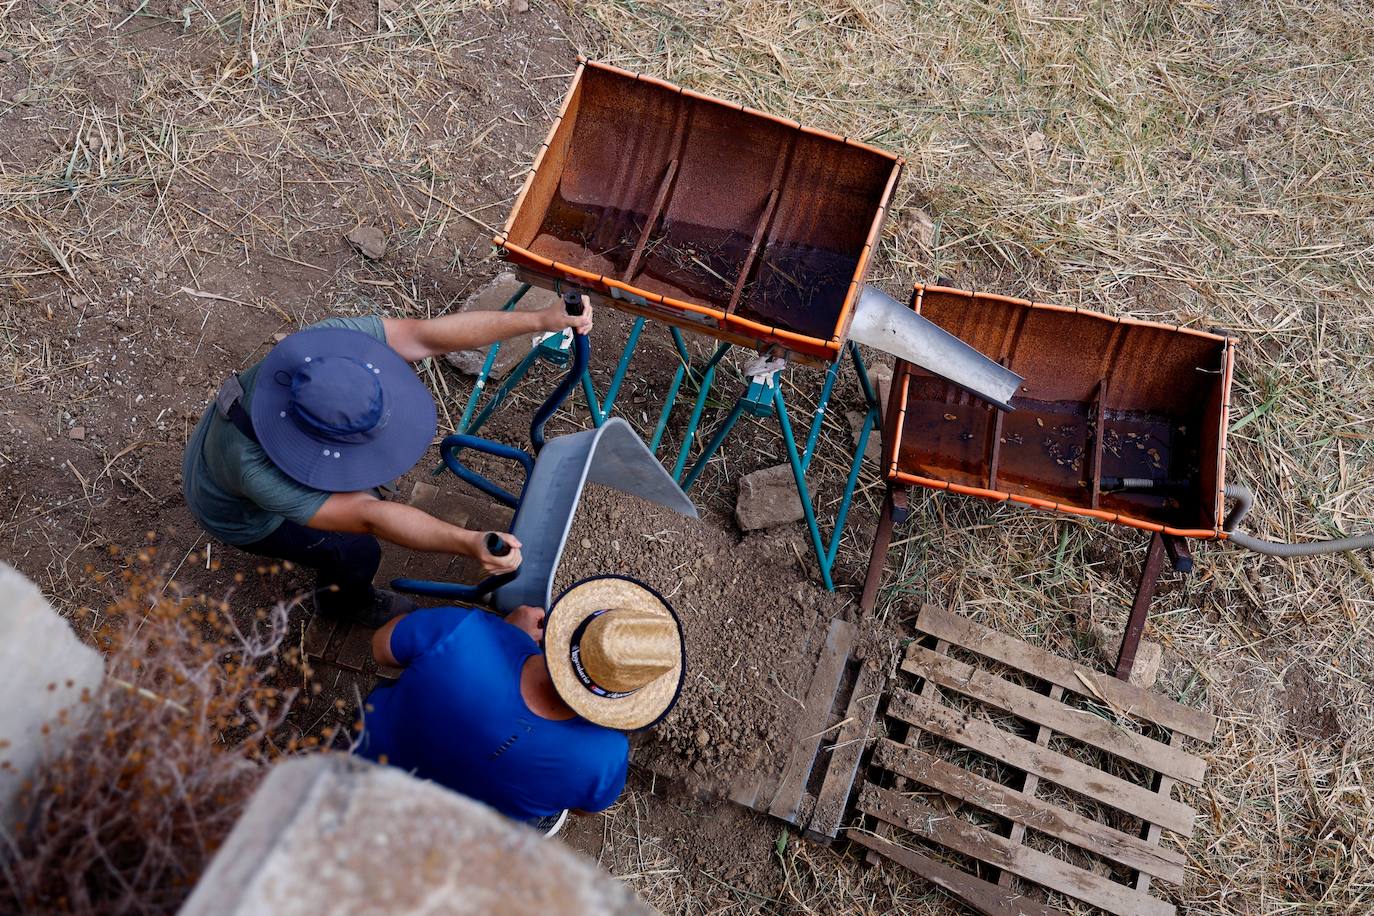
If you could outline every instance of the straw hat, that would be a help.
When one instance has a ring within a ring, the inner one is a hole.
[[[618,730],[633,731],[653,726],[670,710],[678,698],[685,671],[685,655],[680,622],[667,602],[649,587],[626,577],[610,575],[590,578],[573,585],[560,596],[546,615],[544,638],[545,658],[555,689],[566,704],[587,721]]]

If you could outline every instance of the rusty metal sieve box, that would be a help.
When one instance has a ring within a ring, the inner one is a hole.
[[[1010,413],[992,409],[945,381],[899,361],[885,420],[884,463],[889,480],[1082,515],[1180,537],[1221,538],[1227,419],[1234,349],[1230,338],[1180,327],[1108,316],[1094,312],[936,286],[916,286],[912,306],[926,318],[1025,377]]]
[[[833,361],[840,352],[902,163],[896,156],[858,142],[610,66],[583,61],[503,232],[494,241],[527,278],[553,285],[564,281],[610,298],[618,308],[762,350],[775,347],[809,361]]]

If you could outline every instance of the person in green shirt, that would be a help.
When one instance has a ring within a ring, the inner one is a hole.
[[[434,399],[408,363],[458,350],[474,349],[526,333],[591,330],[591,311],[570,317],[560,303],[545,310],[522,312],[472,312],[425,320],[366,317],[328,319],[282,339],[259,363],[228,379],[188,440],[183,462],[183,492],[191,512],[211,536],[247,552],[294,563],[317,571],[315,599],[319,613],[375,627],[416,607],[409,599],[371,584],[380,563],[380,539],[415,550],[463,555],[477,559],[489,574],[512,571],[521,564],[520,543],[510,534],[498,533],[511,549],[499,557],[483,547],[486,534],[452,525],[409,505],[381,500],[375,491],[413,468],[433,441],[437,425]]]

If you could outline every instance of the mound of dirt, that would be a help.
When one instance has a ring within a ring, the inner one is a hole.
[[[659,591],[680,615],[686,640],[687,672],[680,701],[666,719],[635,742],[634,761],[666,777],[682,777],[699,792],[726,791],[734,777],[787,750],[829,619],[844,614],[848,601],[798,579],[796,552],[807,550],[791,528],[785,535],[755,534],[739,540],[729,529],[728,519],[711,518],[695,521],[616,491],[590,485],[584,494],[556,579],[555,594],[586,577],[610,572],[631,576]]]

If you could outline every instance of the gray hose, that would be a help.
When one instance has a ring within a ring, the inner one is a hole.
[[[1309,556],[1341,552],[1365,548],[1374,549],[1374,534],[1331,540],[1292,544],[1260,539],[1234,529],[1253,506],[1254,495],[1247,487],[1235,485],[1225,485],[1224,496],[1235,501],[1236,505],[1226,518],[1222,526],[1229,534],[1229,539],[1238,545],[1266,555],[1284,557]]]

